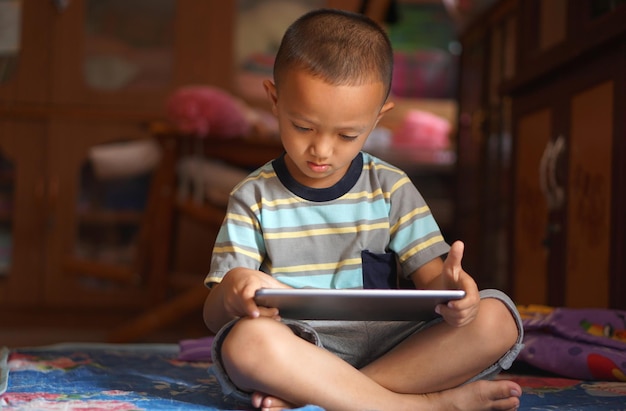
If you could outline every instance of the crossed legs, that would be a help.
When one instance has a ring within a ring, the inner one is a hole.
[[[461,385],[497,361],[515,344],[518,337],[517,326],[509,310],[501,301],[489,298],[481,300],[479,314],[471,324],[457,328],[440,323],[410,337],[385,355],[359,370],[345,362],[335,355],[296,336],[288,326],[269,318],[243,319],[236,323],[224,340],[221,349],[221,356],[225,370],[233,383],[243,391],[254,392],[263,409],[268,409],[315,404],[329,410],[507,410],[518,408],[521,389],[516,383],[509,381],[480,381]]]

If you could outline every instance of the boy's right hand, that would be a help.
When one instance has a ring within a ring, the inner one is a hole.
[[[256,318],[262,316],[275,318],[279,318],[279,313],[277,308],[260,307],[255,303],[254,297],[257,290],[261,288],[290,288],[267,274],[260,271],[244,268],[235,268],[228,272],[219,285],[222,288],[224,308],[229,315],[235,317],[249,317]]]

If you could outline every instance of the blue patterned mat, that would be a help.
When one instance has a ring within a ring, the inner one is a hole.
[[[6,390],[0,397],[0,408],[4,411],[31,410],[115,410],[119,411],[142,410],[233,410],[250,408],[247,404],[240,404],[224,398],[214,377],[207,373],[208,362],[182,361],[178,359],[179,349],[177,345],[116,345],[72,344],[14,351],[9,354],[4,370],[9,369]],[[524,388],[521,410],[577,410],[584,411],[601,410],[626,411],[626,383],[614,382],[586,382],[568,379],[511,375],[506,377],[518,381]],[[321,410],[317,407],[309,406],[298,409],[302,411]]]
[[[118,411],[159,410],[232,410],[249,409],[249,405],[237,403],[223,397],[218,382],[206,372],[210,363],[181,361],[177,359],[178,345],[111,345],[73,344],[14,351],[9,354],[8,361],[9,372],[7,389],[0,397],[0,408],[4,411],[33,410],[114,410]],[[319,410],[319,407],[302,407],[301,410]]]

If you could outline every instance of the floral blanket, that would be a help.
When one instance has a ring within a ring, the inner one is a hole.
[[[5,411],[40,410],[113,410],[117,411],[162,410],[238,410],[250,408],[248,404],[240,404],[223,397],[219,385],[207,371],[209,362],[179,360],[179,347],[175,344],[160,345],[66,344],[32,349],[22,349],[10,352],[6,363],[8,367],[8,382],[5,393],[0,396],[0,409]],[[308,411],[319,410],[319,407],[303,407]]]
[[[248,409],[250,405],[237,403],[223,397],[218,382],[206,371],[211,362],[185,359],[181,355],[181,346],[174,344],[158,345],[64,344],[33,349],[5,350],[5,359],[0,358],[0,408],[4,411],[41,410],[64,410],[68,411],[107,410],[127,411],[152,410],[235,410]],[[521,410],[548,410],[561,409],[586,411],[599,410],[626,411],[626,383],[537,377],[509,375],[524,387]],[[321,411],[318,407],[309,406],[298,409],[302,411]]]

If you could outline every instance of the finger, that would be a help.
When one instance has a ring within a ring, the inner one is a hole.
[[[258,318],[261,315],[259,307],[255,304],[253,300],[247,300],[245,304],[246,305],[245,309],[245,313],[250,317],[254,318]]]
[[[269,317],[277,319],[279,319],[279,311],[277,308],[259,307],[259,312],[260,316],[265,317]]]
[[[242,294],[244,307],[243,308],[246,315],[253,318],[256,318],[260,316],[260,309],[257,305],[254,299],[255,291],[254,287],[247,287]]]
[[[455,285],[459,281],[461,269],[462,271],[461,263],[464,251],[464,243],[460,241],[455,241],[452,245],[448,255],[444,263],[444,271],[448,277],[452,279]]]
[[[472,321],[475,316],[472,312],[461,312],[452,310],[445,306],[442,306],[439,310],[439,314],[445,319],[446,323],[456,327],[460,327],[465,325]]]
[[[469,275],[464,275],[456,286],[460,289],[465,290],[466,293],[464,297],[460,299],[448,301],[446,305],[449,308],[457,311],[461,311],[472,310],[476,309],[480,301],[480,297],[477,290],[473,284],[471,284],[463,280],[469,278]]]

